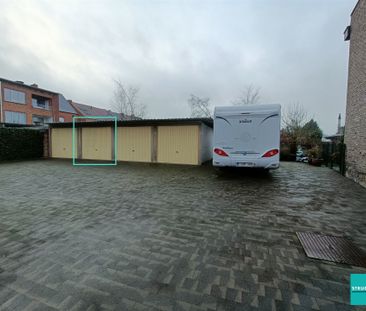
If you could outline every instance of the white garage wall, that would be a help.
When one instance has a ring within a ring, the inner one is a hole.
[[[212,159],[213,136],[213,130],[212,128],[205,125],[206,124],[201,124],[200,139],[200,157],[201,163],[203,163]]]

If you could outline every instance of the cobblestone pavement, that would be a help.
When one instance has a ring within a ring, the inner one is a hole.
[[[293,163],[283,163],[279,170],[263,176],[232,174],[219,175],[209,166],[195,167],[134,164],[120,164],[116,167],[72,167],[68,161],[49,160],[0,164],[0,310],[266,310],[349,310],[349,273],[366,273],[366,269],[316,260],[307,258],[296,236],[295,231],[310,231],[347,236],[366,251],[366,190],[351,181],[328,169]]]

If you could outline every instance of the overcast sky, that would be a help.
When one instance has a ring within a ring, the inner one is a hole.
[[[346,101],[348,50],[349,43],[343,41],[343,31],[350,21],[350,14],[357,0],[292,0],[282,1],[248,0],[238,1],[79,1],[16,1],[0,0],[0,76],[13,80],[22,80],[26,83],[38,83],[40,87],[59,92],[69,99],[79,102],[110,109],[113,96],[113,78],[120,78],[124,83],[140,86],[140,101],[147,105],[149,117],[157,118],[190,116],[190,110],[186,100],[190,94],[210,98],[213,106],[228,105],[239,96],[246,85],[252,84],[260,87],[260,103],[279,103],[286,106],[299,101],[317,121],[324,132],[330,134],[336,131],[338,112],[344,116]]]

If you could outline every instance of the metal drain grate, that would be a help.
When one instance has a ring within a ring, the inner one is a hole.
[[[309,232],[296,232],[297,235],[304,249],[307,256],[311,258],[320,259],[339,263],[343,263],[352,265],[357,266],[366,267],[366,256],[364,252],[356,246],[349,240],[345,238],[326,235],[317,234]]]

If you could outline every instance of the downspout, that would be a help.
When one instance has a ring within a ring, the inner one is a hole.
[[[0,80],[0,123],[3,123],[3,107],[2,92],[2,83]]]

